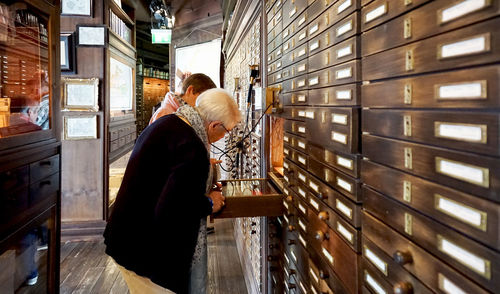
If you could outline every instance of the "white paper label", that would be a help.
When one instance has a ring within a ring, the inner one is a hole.
[[[282,225],[282,223],[280,219],[278,217],[277,220],[279,223],[281,227]]]
[[[441,57],[446,58],[465,55],[477,53],[481,52],[486,50],[486,36],[482,35],[482,36],[475,37],[457,42],[449,44],[443,45],[441,47]]]
[[[282,64],[280,61],[277,63],[277,68],[280,68]]]
[[[282,52],[281,49],[282,48],[278,49],[278,50],[276,54],[278,56],[280,56]]]
[[[333,113],[331,122],[334,123],[338,124],[347,125],[347,115],[339,114],[337,114]]]
[[[310,198],[310,201],[309,201],[312,206],[317,210],[319,210],[319,205],[314,199]]]
[[[387,293],[377,281],[370,275],[365,271],[365,279],[366,281],[374,291],[378,294],[387,294]]]
[[[337,199],[336,202],[336,208],[350,219],[352,218],[352,209],[351,209],[348,207],[342,202]]]
[[[288,163],[284,162],[283,164],[284,168],[288,169],[289,167]]]
[[[464,99],[485,98],[487,94],[483,92],[483,88],[485,90],[480,82],[472,82],[468,83],[464,83],[449,85],[442,85],[438,87],[438,99]]]
[[[302,25],[306,20],[306,17],[304,16],[299,20],[298,25],[298,26]]]
[[[319,192],[319,186],[316,184],[310,181],[309,184],[309,185],[314,191]]]
[[[287,264],[291,263],[290,262],[290,261],[286,254],[283,254],[283,255],[285,258]]]
[[[352,45],[349,45],[347,46],[337,50],[336,52],[337,58],[340,58],[352,54]]]
[[[308,231],[306,230],[306,226],[301,220],[297,221],[299,222],[299,226],[304,230],[302,231]]]
[[[441,21],[444,23],[453,20],[462,16],[480,9],[486,6],[486,0],[465,0],[448,8],[441,11]]]
[[[306,193],[303,189],[299,188],[298,189],[298,193],[304,198],[306,198]]]
[[[443,291],[448,294],[465,294],[467,293],[457,286],[443,275],[440,273],[438,274],[439,284],[439,288]]]
[[[303,33],[299,35],[299,40],[301,40],[305,38],[306,36],[306,32],[303,32]],[[305,55],[305,51],[304,49],[304,53]],[[300,52],[299,55],[300,56],[301,56]]]
[[[339,100],[351,100],[351,90],[340,90],[336,91],[336,99]]]
[[[288,280],[289,276],[288,272],[285,266],[283,266],[283,270]]]
[[[290,11],[289,16],[292,17],[297,11],[297,7],[295,7]]]
[[[306,182],[306,178],[304,174],[303,176],[303,174],[299,172],[298,174],[298,178],[304,182]]]
[[[299,117],[305,117],[306,114],[305,111],[299,111],[298,114]]]
[[[281,79],[282,75],[281,77],[281,73],[280,73],[276,75],[276,79]]]
[[[364,256],[369,260],[385,275],[387,275],[387,264],[374,253],[369,249],[366,246],[364,249]]]
[[[300,72],[305,71],[306,67],[306,65],[305,64],[301,64],[303,65],[299,65],[297,68],[297,71]]]
[[[285,175],[284,178],[286,182],[289,182],[289,180],[288,176]]]
[[[294,252],[292,250],[291,252],[292,258],[293,258],[295,262],[297,262],[297,258]]]
[[[336,161],[338,165],[345,167],[352,170],[353,168],[353,161],[337,155],[336,157]]]
[[[303,164],[306,165],[306,159],[304,157],[298,156],[298,161]]]
[[[291,43],[286,43],[284,47],[284,50],[288,50],[289,48],[289,44]]]
[[[455,244],[441,237],[439,241],[439,246],[440,250],[455,259],[459,262],[471,268],[477,272],[486,275],[488,269],[485,260]]]
[[[478,210],[444,197],[436,195],[437,199],[437,209],[442,211],[464,222],[472,225],[478,227],[482,226],[483,220],[483,215],[487,216],[483,211],[483,214]]]
[[[303,87],[305,84],[305,80],[302,80],[298,81],[298,87]]]
[[[285,135],[284,137],[283,137],[285,142],[289,142],[289,137]]]
[[[345,10],[349,7],[350,7],[352,3],[351,4],[351,0],[345,0],[337,9],[337,14],[339,14]]]
[[[369,12],[365,15],[365,23],[369,22],[383,15],[387,12],[387,8],[385,2],[384,4],[377,7]]]
[[[336,32],[336,36],[338,37],[351,30],[352,30],[352,22],[351,19],[348,23],[344,24],[341,26],[337,28]]]
[[[317,24],[316,24],[309,29],[309,33],[310,35],[317,31],[319,29],[319,25]]]
[[[307,291],[302,282],[300,281],[299,280],[299,284],[303,292],[303,293],[307,293]]]
[[[283,38],[286,38],[289,34],[289,29],[288,29],[286,30],[285,30],[283,34]]]
[[[318,293],[312,285],[311,286],[310,288],[313,293],[314,294],[318,294]],[[305,293],[307,293],[306,291]]]
[[[311,52],[316,49],[319,48],[319,40],[315,41],[314,43],[310,44],[309,48],[310,52]]]
[[[298,132],[303,133],[307,132],[306,131],[306,128],[304,127],[298,127]]]
[[[303,149],[307,148],[306,147],[305,143],[304,143],[300,141],[298,141],[298,147],[302,148]]]
[[[309,268],[311,269],[309,271],[311,275],[316,282],[317,283],[319,283],[319,279],[315,272],[314,273],[313,269]]]
[[[352,233],[348,231],[348,229],[343,226],[343,225],[338,222],[337,223],[337,231],[343,236],[351,243],[353,242],[353,235]]]
[[[284,193],[287,195],[289,195],[289,193],[288,189],[284,188]]]
[[[322,252],[323,254],[332,265],[334,264],[334,259],[332,255],[324,248],[322,248]]]
[[[289,208],[288,204],[284,201],[283,200],[283,204],[286,209],[290,209]]]
[[[299,210],[304,214],[308,213],[307,212],[306,208],[302,205],[300,203],[299,205]]]
[[[298,95],[297,98],[298,101],[301,102],[305,102],[306,100],[306,96],[304,95]],[[305,66],[304,67],[305,69]]]
[[[289,222],[289,220],[284,214],[283,217],[286,223],[288,224]]]
[[[306,51],[305,47],[304,49],[300,50],[298,53],[298,57],[305,55]]]
[[[347,135],[332,131],[332,140],[338,142],[345,144],[347,144]]]
[[[466,164],[461,164],[463,163],[449,161],[445,159],[438,159],[438,172],[445,174],[454,178],[477,184],[483,186],[487,186],[483,179],[488,178],[488,174],[485,175],[486,170],[481,169],[481,168]]]
[[[336,79],[341,79],[348,78],[352,77],[352,67],[350,67],[336,71]]]
[[[305,239],[299,234],[299,240],[302,244],[304,247],[308,247],[307,246]]]
[[[289,154],[289,150],[285,148],[283,150],[284,154],[288,155]]]
[[[309,85],[315,85],[319,83],[319,77],[316,77],[309,79]]]
[[[440,123],[438,128],[436,130],[437,134],[434,135],[444,137],[452,139],[463,140],[473,142],[485,142],[483,130],[487,130],[485,125],[466,125],[451,123]]]

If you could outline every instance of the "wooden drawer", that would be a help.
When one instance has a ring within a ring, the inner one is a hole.
[[[283,88],[282,92],[285,93],[293,91],[298,91],[302,90],[307,89],[307,75],[303,75],[287,80],[283,81]]]
[[[283,95],[283,100],[282,98],[283,105],[287,106],[290,105],[306,105],[308,102],[308,92],[306,91],[300,91],[298,92],[294,92],[288,93]]]
[[[363,32],[369,30],[369,29],[389,20],[405,12],[416,8],[417,7],[430,1],[431,0],[423,0],[401,1],[393,0],[395,1],[387,0],[376,0],[361,9],[361,28]]]
[[[353,83],[361,81],[361,60],[354,60],[345,63],[334,66],[318,71],[314,72],[310,72],[307,77],[307,84],[309,87],[309,89],[321,87],[332,86]]]
[[[40,181],[30,184],[30,194],[29,198],[30,206],[34,205],[39,202],[55,194],[59,191],[60,187],[60,173],[55,173],[50,176],[40,180]]]
[[[306,238],[307,240],[307,235],[299,230],[298,237],[300,242],[291,248],[290,253],[291,260],[295,263],[297,272],[304,277],[308,277],[307,272],[309,264],[308,265],[309,256],[308,252],[303,245],[304,241],[307,246]],[[308,280],[304,279],[303,282],[308,283]],[[298,277],[297,273],[295,276]]]
[[[431,255],[426,251],[376,219],[365,212],[363,215],[363,226],[362,231],[364,236],[375,244],[389,256],[396,256],[395,260],[399,262],[400,265],[413,274],[433,291],[437,292],[460,293],[457,291],[449,291],[453,286],[465,293],[488,293],[470,280],[452,268]]]
[[[500,60],[500,31],[493,29],[500,26],[500,18],[490,20],[455,31],[454,31],[430,38],[401,47],[389,50],[369,56],[363,59],[363,80],[375,80],[390,77],[428,72],[483,64],[495,62]]]
[[[309,241],[312,247],[324,257],[329,263],[329,264],[345,286],[349,293],[358,293],[359,281],[358,269],[360,261],[360,256],[355,253],[345,242],[311,211],[310,210],[308,217],[310,228],[308,234]]]
[[[308,44],[309,53],[308,62],[308,71],[310,72],[318,70],[352,60],[360,57],[360,36],[355,36],[351,38],[318,53],[319,44],[322,40],[317,40]]]
[[[27,165],[11,170],[5,171],[0,173],[0,190],[2,193],[25,186],[29,183],[29,169]]]
[[[331,149],[347,153],[357,153],[359,149],[359,144],[358,140],[359,136],[359,108],[354,108],[346,107],[342,108],[338,107],[327,107],[319,108],[307,108],[307,111],[311,113],[308,117],[314,117],[314,119],[306,119],[306,125],[308,130],[316,130],[313,132],[306,132],[307,137],[310,142],[324,146]]]
[[[384,284],[384,288],[388,293],[392,293],[392,289],[397,288],[401,290],[412,288],[414,293],[422,293],[429,294],[434,293],[421,282],[402,267],[395,261],[392,256],[389,256],[363,235],[363,260],[362,265],[363,271],[367,270],[374,280]],[[369,285],[368,280],[366,275],[363,275],[363,283],[368,287],[373,289],[374,285]],[[387,281],[385,283],[381,281]]]
[[[30,184],[39,181],[39,180],[55,173],[59,171],[60,167],[60,159],[59,155],[55,155],[50,157],[30,164]]]
[[[446,111],[417,111],[385,110],[363,109],[363,122],[362,131],[368,133],[381,136],[402,139],[456,149],[493,156],[500,156],[499,136],[500,132],[499,126],[500,116],[499,114],[484,112]],[[390,124],[391,128],[387,128]]]
[[[287,132],[291,133],[295,135],[305,137],[307,130],[306,124],[303,122],[297,121],[285,120],[284,127],[284,131]]]
[[[485,244],[500,250],[500,241],[498,233],[500,214],[500,206],[472,195],[466,194],[420,178],[366,160],[362,162],[362,179],[363,183],[378,191],[395,199],[445,224]]]
[[[341,172],[326,166],[315,160],[310,158],[309,161],[309,167],[308,171],[350,199],[354,201],[359,201],[361,196],[361,191],[360,187],[361,183],[359,179],[356,179],[346,175]],[[344,209],[342,204],[338,209],[348,218],[354,220],[357,218],[356,213],[357,208],[355,208],[354,203],[350,204],[346,202],[345,204],[352,210]],[[329,203],[331,207],[336,207],[337,203],[329,198],[329,200],[324,202]],[[319,185],[322,183],[316,183]]]
[[[310,89],[308,92],[309,105],[339,106],[351,106],[360,104],[360,89],[361,87],[359,83],[349,84],[332,87],[316,89]]]
[[[394,19],[363,34],[363,42],[366,46],[362,47],[363,57],[372,54],[436,35],[464,26],[493,17],[499,14],[499,1],[458,1],[438,0],[427,4],[404,15]],[[388,1],[389,11],[384,15],[388,17],[391,5],[401,6],[404,4],[400,1]],[[374,9],[376,5],[371,5],[366,7],[363,15],[366,15],[366,11],[369,7]],[[379,7],[382,5],[382,1],[376,1]],[[426,2],[421,0],[419,3]]]
[[[359,14],[358,10],[360,7],[359,0],[343,0],[339,1],[333,1],[335,3],[327,9],[322,12],[316,19],[310,18],[312,20],[308,26],[308,30],[309,38],[313,38],[324,32],[328,28],[342,20],[347,16],[353,14],[351,13]],[[314,6],[321,6],[326,4],[326,2],[329,6],[332,1],[328,2],[324,1],[320,1],[315,5],[311,5],[308,9],[308,13],[311,9],[311,12],[318,8]]]
[[[314,144],[308,143],[308,154],[311,159],[314,159],[324,164],[339,170],[353,177],[358,178],[360,175],[360,163],[361,159],[359,155],[349,154],[327,149],[321,146]],[[359,201],[355,200],[357,202]]]
[[[409,78],[388,80],[387,81],[371,83],[361,87],[363,95],[362,106],[376,108],[483,108],[500,107],[500,82],[500,65],[489,66],[436,74],[432,74]]]
[[[325,294],[342,293],[348,293],[343,284],[340,280],[337,275],[327,263],[330,261],[324,261],[324,257],[320,256],[321,252],[310,251],[309,256],[310,256],[309,263],[309,279],[311,286],[313,286],[315,290],[312,291],[312,293],[321,293]]]
[[[369,135],[362,135],[363,155],[373,161],[402,170],[462,191],[468,193],[490,199],[496,202],[500,202],[500,180],[497,172],[500,167],[500,160],[489,157],[474,155],[462,152],[448,150],[440,148],[405,142],[389,139],[385,139]]]
[[[283,26],[285,27],[289,24],[296,18],[305,10],[308,5],[309,0],[298,0],[292,1],[290,0],[283,3]]]

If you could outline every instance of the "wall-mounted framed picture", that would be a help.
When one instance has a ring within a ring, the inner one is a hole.
[[[72,33],[60,33],[60,41],[61,51],[60,55],[61,59],[61,71],[66,72],[71,72],[76,73],[76,55],[75,48],[73,40],[73,36]]]
[[[75,140],[96,139],[98,138],[97,133],[97,113],[92,115],[82,115],[68,116],[64,116],[63,121],[64,124],[63,129],[63,136],[64,140]]]
[[[92,4],[93,0],[61,0],[61,15],[66,16],[87,16],[91,17],[92,15]]]
[[[84,79],[72,78],[62,78],[63,88],[63,110],[76,111],[98,111],[99,109],[98,103],[99,89],[99,79],[97,78]]]
[[[107,25],[76,25],[76,41],[77,46],[101,47],[106,47],[108,39]]]
[[[110,103],[109,101],[111,111],[129,111],[133,110],[133,102],[134,98],[133,87],[134,82],[133,77],[133,68],[117,59],[111,57],[110,60],[109,72],[110,74]]]

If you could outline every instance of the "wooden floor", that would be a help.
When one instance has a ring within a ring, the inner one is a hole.
[[[128,288],[111,258],[104,253],[105,246],[101,240],[94,242],[67,242],[61,246],[61,276],[60,294],[76,293],[80,294],[87,293],[111,293],[124,294],[128,293]],[[208,250],[209,262],[208,269],[209,279],[208,294],[245,294],[247,291],[235,243],[232,224],[230,220],[217,220],[215,224],[215,234],[208,235]]]

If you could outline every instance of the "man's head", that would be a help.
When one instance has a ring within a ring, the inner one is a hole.
[[[205,91],[216,87],[215,83],[211,79],[211,78],[204,74],[196,73],[191,75],[184,80],[181,92],[181,96],[183,100],[192,106],[194,106],[199,95]]]
[[[241,120],[241,115],[239,111],[238,106],[234,100],[228,92],[219,88],[211,89],[204,92],[199,96],[196,102],[196,107],[205,123],[207,129],[208,139],[210,143],[214,143],[224,137],[225,133],[233,129],[236,124]]]

